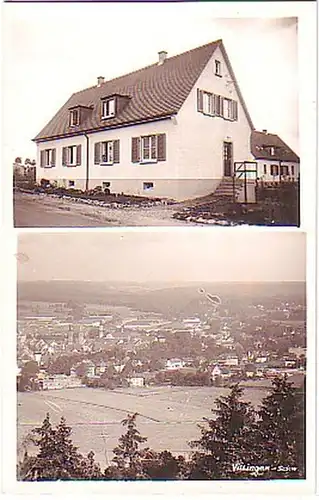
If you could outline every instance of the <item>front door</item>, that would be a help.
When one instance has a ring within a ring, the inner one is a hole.
[[[230,142],[224,142],[223,145],[223,154],[224,172],[224,176],[228,177],[233,175],[233,144]]]

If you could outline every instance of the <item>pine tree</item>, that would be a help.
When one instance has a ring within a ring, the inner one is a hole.
[[[51,424],[49,414],[47,414],[41,426],[32,430],[33,437],[32,442],[39,450],[35,456],[29,456],[27,452],[25,453],[24,460],[20,463],[18,477],[25,481],[33,481],[78,479],[97,478],[101,473],[98,466],[94,462],[94,456],[92,453],[85,457],[79,452],[77,447],[73,445],[71,437],[72,429],[67,425],[63,416],[55,430]]]
[[[255,424],[255,412],[251,404],[239,400],[244,390],[237,384],[230,387],[230,394],[216,399],[216,403],[217,409],[211,410],[216,414],[216,418],[204,418],[207,426],[199,426],[201,430],[201,439],[190,442],[190,447],[200,449],[192,454],[190,479],[231,479],[251,477],[251,473],[244,471],[237,466],[246,466],[254,463],[254,456],[255,452],[253,438],[253,432]]]
[[[278,377],[273,380],[273,387],[271,393],[263,399],[259,412],[258,433],[258,441],[260,453],[259,461],[270,466],[270,470],[268,476],[274,478],[293,478],[304,477],[305,473],[304,466],[305,451],[304,446],[305,441],[304,436],[304,412],[305,393],[296,389],[293,384],[287,381],[287,376],[283,377]]]
[[[149,449],[148,448],[140,449],[141,444],[147,441],[147,438],[142,436],[136,427],[136,418],[138,414],[134,413],[122,421],[122,425],[127,427],[127,432],[119,438],[118,446],[113,449],[114,457],[112,460],[115,465],[105,470],[106,477],[114,479],[141,479],[147,477],[143,468],[143,461],[145,454]]]

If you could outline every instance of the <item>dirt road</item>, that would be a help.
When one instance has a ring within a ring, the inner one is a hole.
[[[180,221],[172,218],[172,214],[178,209],[178,205],[161,205],[149,207],[128,207],[114,208],[91,206],[45,195],[28,194],[19,192],[14,193],[14,217],[15,227],[103,227],[126,226],[186,226],[193,225],[188,222]]]

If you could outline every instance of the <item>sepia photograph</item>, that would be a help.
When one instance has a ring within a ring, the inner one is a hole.
[[[63,4],[6,5],[4,16],[4,73],[6,156],[7,169],[12,169],[15,227],[210,226],[258,225],[273,226],[300,226],[300,165],[299,120],[298,17],[249,17],[217,18],[209,2],[203,5],[145,4]],[[110,19],[120,19],[121,28],[115,23]]]
[[[306,302],[306,234],[298,232],[216,230],[189,232],[61,232],[19,234],[17,268],[17,480],[23,482],[70,480],[118,481],[133,480],[301,480],[306,478],[306,454],[305,396],[307,361]]]

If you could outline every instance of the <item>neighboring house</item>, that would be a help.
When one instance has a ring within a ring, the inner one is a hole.
[[[142,387],[145,385],[145,381],[144,377],[140,376],[134,376],[127,379],[128,382],[130,387]]]
[[[253,125],[222,41],[218,40],[176,56],[167,58],[167,52],[159,52],[159,58],[156,63],[139,70],[106,82],[99,76],[97,85],[73,94],[51,120],[34,139],[37,145],[37,180],[44,178],[66,187],[89,189],[99,186],[110,192],[184,199],[212,193],[224,177],[232,177],[235,162],[243,162],[251,158],[250,138]]]
[[[166,362],[165,368],[169,370],[179,369],[183,367],[184,366],[184,362],[181,360],[177,358],[171,358],[173,359],[168,359]]]
[[[252,154],[258,163],[258,178],[264,182],[275,181],[290,181],[297,180],[300,172],[300,159],[292,150],[278,135],[268,133],[265,129],[261,132],[257,131],[253,131],[251,137],[251,148]]]

